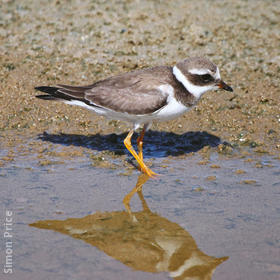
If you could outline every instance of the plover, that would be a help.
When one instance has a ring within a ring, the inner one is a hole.
[[[141,171],[152,177],[158,175],[147,167],[143,160],[143,153],[142,151],[144,134],[149,128],[153,121],[164,121],[174,119],[187,111],[196,104],[202,95],[209,90],[222,89],[229,91],[233,91],[231,87],[224,82],[221,78],[219,68],[213,63],[205,57],[192,57],[179,62],[174,66],[158,66],[134,71],[114,76],[94,83],[86,86],[82,86],[58,85],[54,87],[45,86],[35,87],[35,89],[48,94],[35,96],[44,100],[57,100],[72,105],[77,105],[93,111],[98,114],[114,119],[131,122],[133,125],[123,143],[139,164]],[[141,126],[144,126],[137,140],[138,155],[131,144],[131,139],[134,131]]]

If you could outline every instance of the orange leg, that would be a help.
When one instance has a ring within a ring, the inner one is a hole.
[[[142,132],[141,130],[140,136],[137,138],[138,154],[139,157],[142,161],[143,159],[143,140],[145,133],[146,129],[144,125]]]
[[[136,160],[140,166],[141,169],[143,173],[147,174],[148,176],[153,177],[157,175],[157,174],[148,168],[143,161],[144,160],[140,158],[133,148],[131,144],[131,139],[134,132],[134,130],[131,130],[128,134],[124,141],[124,144],[126,147]]]

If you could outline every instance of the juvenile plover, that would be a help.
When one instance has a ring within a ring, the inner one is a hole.
[[[142,171],[151,177],[157,175],[144,164],[142,151],[144,134],[149,128],[153,121],[163,121],[173,119],[179,116],[187,111],[196,104],[202,95],[209,90],[222,89],[233,92],[232,88],[221,79],[219,69],[216,65],[204,57],[192,57],[179,62],[174,66],[158,66],[134,71],[114,76],[94,83],[86,86],[82,86],[58,85],[54,87],[42,86],[34,88],[48,94],[35,96],[44,100],[57,100],[72,105],[77,105],[92,110],[96,113],[107,117],[111,119],[116,119],[126,121],[133,123],[133,128],[128,134],[124,141],[126,147],[137,161]],[[134,132],[140,126],[144,126],[137,140],[138,155],[131,144],[131,139]]]

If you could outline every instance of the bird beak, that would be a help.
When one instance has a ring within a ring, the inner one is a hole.
[[[223,81],[221,80],[219,81],[218,81],[217,85],[218,87],[227,91],[233,92],[233,89]]]

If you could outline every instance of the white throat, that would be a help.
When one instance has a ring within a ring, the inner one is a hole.
[[[183,85],[187,90],[188,91],[198,99],[206,92],[212,89],[215,89],[215,86],[211,85],[205,86],[197,86],[191,83],[175,65],[173,68],[173,73],[178,81],[182,83]]]

